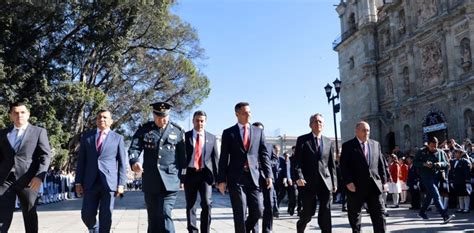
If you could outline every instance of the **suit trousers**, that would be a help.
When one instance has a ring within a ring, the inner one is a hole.
[[[262,191],[263,200],[263,204],[264,210],[263,208],[262,225],[262,232],[264,233],[268,233],[272,232],[273,224],[273,214],[274,212],[278,212],[278,208],[277,206],[275,211],[275,206],[277,205],[276,196],[274,186],[274,182],[272,187],[268,189],[265,187],[267,186],[266,181],[267,180],[262,177],[261,176],[259,180],[260,182],[260,188]],[[254,225],[254,230],[251,232],[259,232],[258,230],[259,226],[258,222]]]
[[[196,220],[196,208],[195,203],[197,198],[197,194],[199,193],[201,202],[200,203],[201,208],[200,223],[200,231],[203,233],[210,232],[211,215],[212,201],[212,186],[208,184],[205,180],[205,174],[203,171],[197,172],[193,169],[188,168],[186,174],[186,179],[184,185],[186,204],[187,228],[189,233],[193,232],[197,233],[198,231]]]
[[[310,222],[316,211],[317,203],[319,200],[318,224],[320,228],[322,233],[328,233],[332,231],[331,214],[331,209],[332,197],[331,193],[323,183],[316,184],[316,189],[307,186],[301,191],[304,192],[302,202],[304,207],[301,212],[300,217],[296,224],[298,233],[303,233],[308,223]]]
[[[15,209],[16,195],[18,197],[22,211],[25,229],[26,233],[38,233],[38,218],[36,208],[36,201],[38,193],[30,189],[31,188],[21,186],[16,183],[15,175],[11,172],[10,174],[0,187],[0,233],[7,233],[12,221],[13,215]]]
[[[421,204],[420,203],[420,193],[419,189],[409,188],[409,192],[411,197],[411,207],[414,209],[420,209]]]
[[[145,202],[147,207],[148,223],[148,233],[174,233],[175,231],[174,225],[173,221],[171,217],[171,212],[174,207],[176,200],[177,195],[177,191],[166,191],[162,183],[160,192],[156,193],[150,192],[144,192]]]
[[[91,189],[84,191],[84,197],[82,205],[81,216],[82,220],[89,230],[93,232],[106,233],[110,232],[111,227],[112,223],[112,214],[114,207],[115,195],[115,191],[110,191],[107,185],[103,185],[100,178],[100,174],[98,174],[95,182]],[[99,222],[96,217],[99,209]]]
[[[367,203],[367,208],[372,222],[374,233],[382,233],[386,232],[386,218],[385,220],[383,201],[380,192],[375,189],[379,189],[373,184],[374,187],[371,187],[371,189],[362,193],[357,192],[357,185],[356,188],[356,192],[351,192],[346,189],[347,201],[348,218],[352,229],[352,232],[356,233],[361,232],[361,214],[362,208],[364,203]],[[368,180],[367,182],[373,183],[373,181]]]
[[[234,221],[234,225],[235,233],[245,233],[253,231],[256,223],[257,224],[262,215],[263,209],[262,193],[259,187],[256,187],[249,172],[244,172],[239,182],[237,183],[232,183],[227,186],[229,190]],[[246,211],[248,207],[248,215],[246,219]]]

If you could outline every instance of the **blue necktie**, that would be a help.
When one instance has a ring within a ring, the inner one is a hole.
[[[19,129],[15,128],[13,132],[15,137],[14,138],[13,148],[15,151],[16,152],[18,151],[22,140],[21,141],[21,137],[19,135]]]

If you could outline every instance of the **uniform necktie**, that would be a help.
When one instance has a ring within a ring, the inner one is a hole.
[[[249,148],[249,139],[247,126],[245,126],[247,125],[243,126],[243,143],[245,150],[248,150]]]
[[[14,138],[13,143],[14,141],[13,145],[13,149],[15,150],[16,153],[18,151],[22,140],[21,141],[20,131],[18,128],[15,128],[13,132],[15,137]]]
[[[200,170],[201,169],[202,159],[202,146],[200,138],[200,134],[198,133],[196,137],[195,149],[194,154],[194,166],[196,170]]]
[[[99,153],[101,152],[101,149],[103,142],[104,131],[103,130],[99,132],[99,135],[97,139],[96,148]]]

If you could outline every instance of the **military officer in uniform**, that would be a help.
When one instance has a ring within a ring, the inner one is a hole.
[[[180,184],[181,170],[185,171],[186,165],[186,161],[184,137],[184,132],[182,128],[175,123],[169,121],[169,113],[172,105],[163,101],[152,104],[154,121],[141,125],[134,135],[129,149],[130,165],[134,172],[143,172],[142,178],[143,180],[142,188],[147,208],[148,220],[148,233],[152,233],[175,232],[174,225],[171,216],[171,212],[176,201],[177,193],[180,189]],[[143,165],[139,162],[139,158],[143,151]]]

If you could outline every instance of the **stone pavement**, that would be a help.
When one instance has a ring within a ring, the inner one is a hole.
[[[408,209],[408,205],[403,205],[399,209],[389,209],[390,217],[387,218],[387,230],[391,232],[414,232],[418,233],[427,232],[455,232],[470,231],[474,232],[474,212],[469,214],[458,214],[453,222],[445,225],[441,225],[441,218],[434,212],[428,212],[429,220],[424,221],[417,217],[416,213]],[[82,233],[87,231],[81,220],[80,211],[82,199],[75,199],[51,204],[38,206],[39,218],[40,233]],[[144,203],[142,192],[130,191],[126,193],[124,198],[116,200],[116,206],[113,216],[113,221],[112,232],[119,233],[137,233],[146,232],[147,226],[147,215]],[[213,193],[212,232],[233,232],[233,223],[229,197],[220,195],[218,192]],[[180,192],[173,213],[173,218],[175,222],[176,232],[186,232],[186,220],[184,192]],[[280,207],[280,218],[274,221],[274,232],[296,232],[295,228],[297,216],[289,216],[286,212],[286,207]],[[333,232],[337,232],[346,233],[351,231],[348,221],[346,212],[341,212],[341,207],[338,203],[333,206],[332,217]],[[20,211],[15,211],[12,226],[9,232],[16,233],[24,232],[22,216]],[[372,232],[372,228],[370,222],[370,217],[364,212],[362,221],[364,232]],[[315,216],[309,225],[306,232],[320,232],[317,223],[317,219]]]

